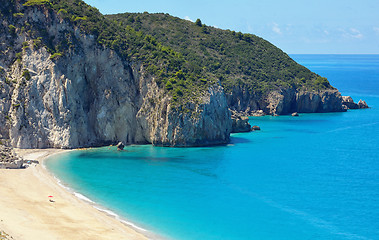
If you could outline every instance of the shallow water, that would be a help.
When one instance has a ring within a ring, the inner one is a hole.
[[[124,152],[119,152],[113,147],[74,152],[58,156],[59,161],[51,160],[46,163],[48,168],[69,187],[142,227],[167,238],[180,239],[378,239],[379,233],[379,109],[379,55],[292,55],[294,59],[325,77],[345,95],[349,94],[357,101],[362,97],[372,108],[364,110],[352,110],[345,113],[311,114],[302,114],[298,117],[285,116],[275,117],[268,116],[250,118],[251,123],[261,127],[261,131],[232,135],[232,143],[226,146],[195,148],[166,148],[147,146],[127,146]]]

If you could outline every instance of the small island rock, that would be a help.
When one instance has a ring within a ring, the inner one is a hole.
[[[296,112],[292,113],[291,115],[295,117],[299,116],[300,115]]]
[[[232,120],[232,131],[230,132],[235,133],[250,132],[251,130],[251,126],[249,123],[249,118],[244,116],[234,115],[233,114],[231,118]]]
[[[362,100],[359,100],[358,105],[358,106],[360,109],[369,108],[366,102]]]
[[[256,131],[261,130],[259,126],[254,125],[254,127],[253,125],[251,129],[254,131]]]
[[[365,101],[361,100],[357,103],[356,104],[350,96],[342,96],[343,103],[342,101],[342,103],[345,108],[350,109],[362,109],[369,108],[369,107]]]
[[[117,150],[123,150],[125,146],[122,142],[120,142],[115,146],[117,146]]]

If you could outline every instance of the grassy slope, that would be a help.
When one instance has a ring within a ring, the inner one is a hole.
[[[123,13],[125,14],[107,15],[106,17],[115,21],[124,23],[140,31],[151,35],[158,41],[168,46],[183,55],[184,58],[195,71],[206,70],[211,78],[220,79],[225,89],[230,92],[235,85],[239,85],[257,93],[263,93],[276,88],[284,87],[307,88],[307,90],[332,88],[327,80],[319,76],[293,61],[289,56],[267,41],[261,38],[251,34],[245,34],[228,30],[223,30],[207,26],[198,22],[198,24],[165,14],[133,13]]]

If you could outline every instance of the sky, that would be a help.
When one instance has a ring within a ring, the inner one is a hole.
[[[269,0],[194,0],[190,1],[170,0],[140,0],[136,1],[110,0],[84,0],[90,5],[97,8],[104,14],[110,14],[128,12],[168,13],[174,16],[193,21],[199,18],[204,24],[224,29],[228,29],[245,33],[252,33],[269,41],[289,54],[379,54],[379,0]]]

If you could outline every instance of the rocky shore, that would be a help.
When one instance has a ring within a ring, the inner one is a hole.
[[[23,167],[24,160],[16,154],[12,148],[1,145],[0,146],[0,169],[18,169]]]
[[[1,50],[4,54],[0,55],[0,139],[6,139],[10,146],[17,148],[75,148],[110,145],[121,141],[126,144],[151,144],[159,146],[170,146],[185,147],[224,144],[229,142],[231,132],[247,132],[252,130],[245,116],[284,115],[296,112],[304,113],[340,112],[350,109],[368,107],[364,100],[355,104],[351,98],[343,98],[338,90],[331,87],[316,89],[289,85],[272,88],[264,92],[258,92],[237,84],[228,93],[218,80],[208,85],[197,85],[191,89],[205,89],[193,93],[194,97],[187,100],[180,105],[174,101],[183,94],[181,90],[174,96],[167,91],[167,87],[157,81],[157,77],[139,62],[124,58],[113,49],[100,44],[94,36],[81,30],[51,9],[29,7],[23,9],[22,18],[17,18],[11,15],[1,23],[3,28],[21,34],[0,34]],[[49,48],[22,30],[29,26],[37,26],[48,39],[54,39],[53,43],[58,45],[67,40],[67,33],[73,44],[65,54],[54,55]],[[9,168],[22,166],[19,160],[2,160],[2,167]],[[7,159],[15,158],[7,149],[3,151]],[[23,26],[23,22],[29,22],[28,26]],[[203,84],[208,81],[203,78]]]

